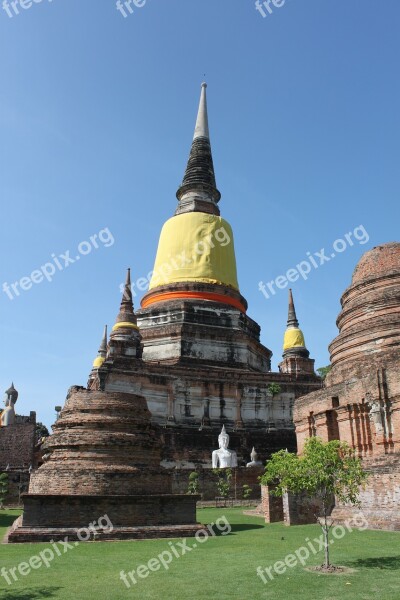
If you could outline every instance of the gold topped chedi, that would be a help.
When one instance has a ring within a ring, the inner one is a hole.
[[[289,288],[289,303],[287,327],[284,336],[284,341],[283,345],[284,355],[288,353],[293,352],[308,358],[309,354],[308,350],[306,348],[303,331],[299,327],[299,323],[297,319],[293,298],[292,290]]]
[[[178,299],[184,299],[217,302],[234,306],[243,312],[247,310],[247,302],[240,296],[236,266],[236,261],[232,228],[226,220],[221,217],[217,204],[221,196],[216,184],[209,133],[206,93],[206,84],[202,83],[200,102],[190,154],[182,183],[177,192],[178,206],[173,217],[164,224],[161,233],[153,273],[148,292],[141,301],[142,309],[151,305]],[[203,284],[210,286],[206,289]]]
[[[143,359],[147,362],[162,362],[211,366],[227,366],[265,372],[270,369],[271,352],[260,343],[260,326],[246,315],[247,303],[239,291],[233,232],[228,222],[220,216],[218,205],[221,195],[217,188],[210,141],[205,82],[201,87],[200,103],[189,158],[183,180],[177,192],[178,205],[174,216],[165,223],[161,232],[153,273],[148,291],[141,300],[142,310],[137,312],[138,322],[143,340]]]
[[[310,375],[314,375],[314,360],[309,358],[309,352],[306,346],[304,335],[299,326],[296,314],[293,297],[292,290],[289,288],[289,300],[287,326],[284,336],[283,347],[283,360],[279,365],[280,372],[285,373]]]

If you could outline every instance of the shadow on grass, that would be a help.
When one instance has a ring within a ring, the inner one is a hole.
[[[16,511],[15,514],[3,513],[0,512],[0,528],[7,528],[11,526],[14,521],[18,518],[19,515]]]
[[[356,568],[371,568],[386,570],[400,570],[400,556],[389,556],[391,557],[368,558],[364,559],[360,559],[353,561],[344,563],[348,566]]]
[[[232,523],[231,528],[232,533],[249,530],[262,529],[265,527],[263,525],[251,524],[233,524]]]
[[[57,597],[57,592],[62,588],[58,587],[48,587],[44,588],[35,588],[20,590],[7,590],[3,592],[2,599],[7,600],[34,600],[42,598],[52,598]]]

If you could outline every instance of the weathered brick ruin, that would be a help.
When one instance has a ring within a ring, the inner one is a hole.
[[[331,363],[332,367],[326,378],[324,388],[295,400],[294,415],[299,453],[307,437],[316,435],[327,441],[338,439],[345,441],[357,451],[370,475],[366,488],[360,495],[362,511],[368,520],[370,528],[400,529],[400,269],[400,243],[389,243],[377,247],[364,254],[354,272],[350,286],[344,293],[341,300],[342,309],[337,320],[340,335],[330,344]],[[337,505],[332,514],[336,521],[342,521],[351,516],[357,509]]]
[[[5,505],[10,506],[17,506],[21,504],[20,498],[22,494],[28,490],[30,469],[34,468],[38,465],[39,455],[36,440],[36,412],[31,412],[29,416],[15,415],[12,423],[0,426],[0,472],[6,472],[8,475],[8,493],[5,501]],[[18,394],[13,385],[5,393],[13,397],[13,405],[17,400]],[[3,411],[0,415],[4,415]]]
[[[146,401],[141,395],[95,391],[77,387],[71,388],[61,416],[53,427],[54,432],[46,444],[48,457],[44,464],[32,474],[28,494],[24,494],[24,512],[9,536],[9,542],[43,541],[77,537],[77,529],[88,527],[90,523],[106,514],[114,529],[106,533],[99,531],[99,539],[130,539],[146,537],[170,537],[194,535],[200,527],[196,521],[196,496],[171,494],[171,474],[160,466],[161,454],[161,443],[152,424]]]

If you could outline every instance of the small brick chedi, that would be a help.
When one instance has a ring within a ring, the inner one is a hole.
[[[86,388],[72,387],[46,448],[46,461],[32,476],[22,520],[10,535],[10,541],[55,538],[57,531],[85,526],[106,512],[114,526],[114,536],[187,535],[196,531],[195,510],[196,498],[186,495],[189,469],[197,468],[206,487],[210,488],[211,455],[223,425],[229,434],[231,448],[237,455],[237,488],[252,482],[257,489],[257,469],[246,469],[252,448],[256,448],[261,460],[283,447],[295,450],[295,436],[292,415],[294,399],[321,387],[321,379],[317,377],[297,321],[291,296],[283,359],[278,373],[271,372],[271,351],[260,343],[260,326],[247,315],[247,303],[239,290],[232,228],[220,215],[218,204],[221,197],[216,185],[209,133],[206,94],[206,84],[202,84],[199,108],[189,159],[182,183],[178,190],[175,214],[164,224],[160,237],[152,279],[138,311],[133,308],[131,278],[129,269],[119,313],[108,340],[105,332]]]
[[[371,528],[400,529],[400,287],[400,243],[388,243],[374,248],[363,255],[353,274],[351,285],[345,291],[341,300],[342,309],[337,320],[339,334],[330,345],[331,369],[326,378],[324,388],[297,399],[295,403],[294,416],[299,453],[307,437],[316,435],[327,441],[337,439],[345,441],[357,451],[370,475],[366,489],[360,492],[361,508]],[[337,505],[332,513],[335,521],[346,520],[358,509]]]
[[[161,466],[161,441],[151,421],[151,415],[145,398],[140,394],[105,391],[94,388],[71,387],[62,413],[53,427],[53,434],[46,443],[46,462],[30,476],[29,494],[24,495],[24,512],[9,536],[9,542],[42,541],[77,537],[78,531],[106,514],[112,525],[112,531],[99,530],[98,537],[111,539],[188,536],[194,535],[200,527],[196,521],[196,496],[171,493],[171,473]],[[140,337],[133,308],[129,272],[120,309],[107,350],[126,369],[138,360],[141,353]],[[104,362],[106,353],[106,331],[95,364],[99,366]]]

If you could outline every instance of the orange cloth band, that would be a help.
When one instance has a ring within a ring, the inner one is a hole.
[[[142,308],[146,308],[151,305],[160,302],[178,299],[198,299],[218,302],[232,306],[240,310],[241,312],[246,313],[246,310],[243,304],[237,299],[227,296],[215,293],[207,292],[185,291],[178,291],[174,292],[168,292],[156,294],[148,298],[143,299],[141,303]]]

